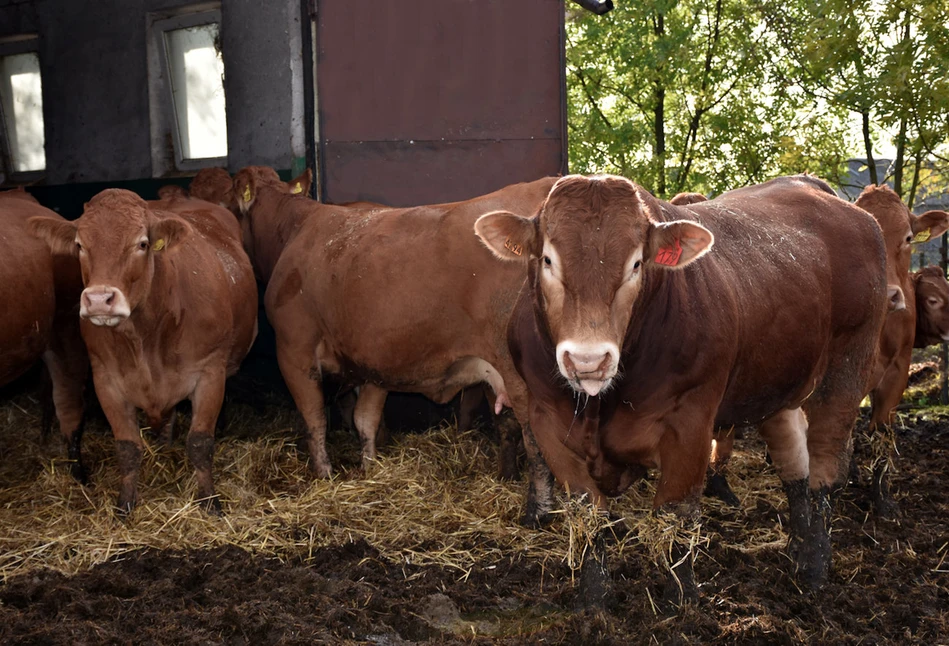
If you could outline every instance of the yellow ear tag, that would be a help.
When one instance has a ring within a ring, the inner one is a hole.
[[[158,239],[154,244],[152,248],[153,250],[157,252],[162,250],[165,246],[165,240],[163,239]]]
[[[291,193],[293,194],[297,194],[302,193],[302,187],[300,183],[298,182],[293,185],[291,189]]]
[[[244,190],[243,195],[242,193],[242,198],[245,203],[249,203],[252,199],[252,195],[251,190],[249,185],[247,185]]]
[[[516,256],[521,256],[523,252],[523,248],[521,245],[514,242],[509,238],[507,238],[503,246]]]
[[[928,228],[918,233],[912,240],[912,243],[915,244],[927,242],[931,236],[931,232],[929,228]]]

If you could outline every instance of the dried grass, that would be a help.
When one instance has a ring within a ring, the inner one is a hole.
[[[330,480],[313,479],[297,446],[292,411],[281,407],[259,416],[248,406],[231,406],[227,433],[217,442],[214,466],[217,487],[226,515],[210,518],[193,499],[196,487],[180,438],[170,449],[149,445],[143,462],[139,504],[127,524],[116,519],[112,509],[118,483],[111,436],[102,423],[94,424],[84,440],[84,450],[92,469],[90,486],[82,487],[71,479],[56,438],[46,447],[39,440],[38,406],[21,396],[0,406],[0,450],[5,457],[0,467],[0,576],[3,580],[44,567],[71,574],[140,548],[189,549],[234,545],[252,552],[285,559],[308,558],[320,547],[364,540],[391,562],[430,564],[455,569],[465,579],[473,567],[519,554],[544,563],[564,563],[576,572],[596,533],[621,519],[630,530],[609,549],[621,558],[647,553],[662,561],[674,541],[682,541],[698,552],[707,540],[729,540],[745,552],[784,547],[786,536],[778,523],[748,525],[743,513],[707,500],[704,512],[715,515],[721,535],[651,514],[653,483],[648,480],[635,485],[609,508],[610,517],[578,498],[569,498],[548,528],[538,531],[518,525],[527,483],[497,480],[495,447],[479,432],[456,433],[448,426],[419,434],[398,434],[367,473],[358,468],[358,442],[349,435],[334,432],[329,439],[338,473]],[[785,505],[778,480],[764,463],[761,445],[746,440],[731,459],[731,482],[745,509]]]

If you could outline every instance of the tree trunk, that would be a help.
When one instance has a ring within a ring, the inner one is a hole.
[[[876,162],[873,157],[873,147],[870,135],[870,116],[868,110],[861,111],[863,136],[867,163],[870,176],[871,184],[876,185],[880,183],[877,174]]]
[[[657,68],[656,72],[654,96],[655,100],[654,115],[655,158],[656,168],[656,195],[664,198],[666,194],[665,160],[666,154],[664,119],[664,108],[665,90],[663,76],[663,70]],[[657,13],[654,25],[654,34],[661,39],[664,34],[664,17],[663,13]]]
[[[896,153],[896,159],[894,162],[894,190],[902,199],[904,194],[903,187],[903,169],[905,157],[907,121],[905,115],[900,121],[900,128],[897,140]]]

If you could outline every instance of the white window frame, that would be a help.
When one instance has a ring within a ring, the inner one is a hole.
[[[6,116],[3,112],[2,102],[0,105],[0,170],[3,174],[2,185],[29,183],[45,178],[47,171],[48,165],[41,170],[25,171],[15,171],[13,165],[12,153],[8,139]],[[31,53],[36,53],[39,58],[39,36],[35,33],[26,33],[0,38],[0,57]],[[44,152],[45,154],[46,128],[45,100],[44,103],[43,113],[44,135]],[[42,61],[40,57],[40,75],[42,84]]]
[[[210,6],[206,3],[185,9],[191,12],[172,16],[150,15],[148,20],[150,111],[151,116],[153,176],[158,177],[192,172],[208,167],[227,167],[228,156],[209,158],[184,158],[181,142],[165,37],[166,32],[216,23],[220,31],[222,27],[220,4],[215,2]],[[174,154],[167,155],[167,143],[170,135]]]

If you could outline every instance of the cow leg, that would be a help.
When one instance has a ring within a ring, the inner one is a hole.
[[[701,537],[700,500],[711,449],[712,419],[677,419],[661,437],[658,446],[661,472],[654,500],[653,524],[658,531],[655,535],[646,537],[646,542],[671,573],[663,592],[664,601],[675,605],[698,600],[698,592],[694,576],[695,548]],[[681,428],[697,430],[697,435],[691,432],[684,435],[674,430]]]
[[[387,395],[387,391],[372,384],[365,384],[360,389],[353,414],[354,422],[359,433],[361,442],[362,464],[364,469],[368,469],[376,457],[376,440],[383,414],[383,410]]]
[[[195,470],[198,491],[197,496],[207,512],[216,515],[221,515],[221,503],[214,490],[212,469],[214,448],[214,437],[217,420],[224,399],[226,375],[223,370],[203,375],[198,382],[192,397],[192,419],[186,442],[187,454]]]
[[[306,425],[306,440],[311,462],[310,467],[320,479],[332,476],[332,470],[326,449],[326,438],[327,424],[324,395],[317,366],[313,366],[315,347],[298,347],[294,344],[283,343],[278,331],[277,359],[282,374],[295,403],[303,418]]]
[[[727,480],[726,473],[727,465],[732,453],[734,441],[734,427],[726,430],[715,430],[706,482],[705,495],[715,497],[734,507],[740,507],[740,501],[731,488]]]
[[[811,492],[810,456],[808,448],[809,427],[807,417],[801,408],[782,410],[761,424],[759,430],[767,444],[769,453],[788,498],[789,510],[789,551],[804,582],[812,588],[820,587],[826,579],[830,565],[830,549],[829,536],[824,519],[828,508],[827,490],[819,488]]]
[[[167,418],[160,420],[158,424],[160,428],[157,435],[159,442],[166,447],[170,447],[173,443],[175,438],[175,429],[177,418],[177,410],[173,407]]]
[[[474,415],[481,403],[486,400],[492,412],[491,422],[498,437],[498,446],[499,476],[501,480],[513,481],[518,479],[520,474],[517,462],[518,455],[522,444],[522,429],[513,410],[502,410],[498,413],[494,413],[497,409],[497,396],[489,386],[482,384],[480,386],[470,387],[462,391],[458,425],[459,430],[467,430],[473,427]]]
[[[889,475],[896,450],[896,437],[893,411],[900,401],[908,379],[908,370],[902,370],[895,364],[888,368],[879,384],[871,392],[871,416],[869,428],[869,440],[871,457],[872,483],[872,493],[875,510],[881,518],[891,518],[898,514],[898,506],[889,491]]]
[[[53,348],[44,353],[43,358],[51,382],[52,402],[62,435],[66,444],[71,474],[78,481],[85,485],[88,481],[88,477],[81,453],[81,443],[84,427],[84,392],[88,366],[84,357],[71,357],[55,349],[57,342],[52,341]]]
[[[116,505],[117,515],[128,518],[138,501],[137,488],[144,445],[138,423],[135,407],[124,399],[121,393],[109,383],[105,382],[94,373],[94,384],[101,407],[111,427],[116,447],[117,460],[120,476],[119,494]]]
[[[484,385],[477,385],[462,389],[459,396],[457,415],[457,427],[459,431],[464,431],[473,430],[475,426],[475,420],[479,406],[484,401],[486,397],[490,400],[493,408],[493,393],[486,392]]]
[[[538,528],[547,525],[552,519],[551,515],[554,505],[554,476],[541,451],[529,424],[525,422],[521,424],[522,435],[525,448],[529,484],[524,514],[521,519],[521,524],[526,527]]]

